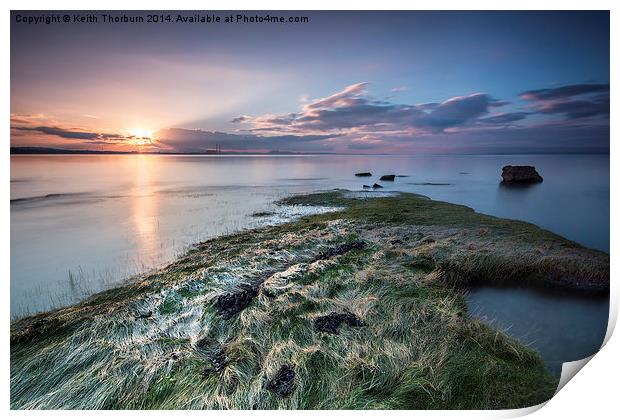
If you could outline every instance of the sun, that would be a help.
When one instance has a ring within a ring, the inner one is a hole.
[[[149,139],[153,137],[153,131],[151,130],[140,128],[135,128],[127,130],[130,135],[137,138],[147,138]]]
[[[154,131],[142,128],[132,128],[132,129],[125,130],[129,137],[127,143],[133,146],[137,146],[141,148],[143,146],[151,145],[155,139],[154,135]]]

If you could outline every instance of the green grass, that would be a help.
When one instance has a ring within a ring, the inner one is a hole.
[[[495,283],[525,281],[591,290],[609,287],[609,256],[584,248],[530,224],[480,215],[468,208],[437,202],[412,194],[367,200],[349,198],[340,191],[286,199],[286,204],[339,206],[341,211],[308,217],[298,222],[226,236],[200,244],[171,265],[123,287],[97,294],[81,304],[16,321],[11,325],[11,408],[158,409],[475,409],[526,407],[551,398],[557,384],[534,351],[469,316],[463,294],[452,286],[476,282]],[[218,295],[234,292],[236,284],[259,280],[263,282],[258,296],[238,315],[225,321],[213,307]],[[349,311],[365,322],[365,327],[339,326],[339,334],[316,332],[313,321],[320,315]],[[285,363],[296,371],[295,390],[284,398],[267,390],[267,383]],[[321,256],[343,244],[362,241],[365,246],[327,258]]]

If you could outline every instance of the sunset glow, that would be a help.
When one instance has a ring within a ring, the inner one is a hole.
[[[135,140],[149,140],[154,137],[153,136],[153,131],[145,129],[139,128],[136,128],[128,130],[129,135],[136,138]],[[143,143],[135,142],[134,144],[145,144]]]
[[[607,12],[558,13],[551,17],[542,12],[467,12],[459,13],[417,12],[362,14],[311,12],[309,24],[297,26],[275,25],[246,27],[242,32],[235,25],[161,26],[140,23],[115,27],[100,22],[87,25],[12,25],[11,145],[77,149],[206,153],[217,148],[228,151],[269,151],[370,154],[455,153],[579,152],[607,153],[609,149],[609,32]]]

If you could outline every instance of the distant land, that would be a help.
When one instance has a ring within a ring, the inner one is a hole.
[[[280,151],[273,151],[257,153],[255,152],[246,152],[224,151],[218,153],[210,150],[202,152],[168,152],[162,151],[158,152],[134,151],[115,151],[93,150],[86,149],[84,150],[62,149],[58,148],[36,147],[10,147],[10,154],[84,154],[121,155],[147,154],[154,155],[233,155],[268,154],[288,154],[292,155],[305,154],[334,154],[332,153],[311,153]]]
[[[206,150],[202,152],[181,152],[151,151],[123,151],[95,150],[87,149],[81,150],[54,148],[21,146],[23,147],[10,147],[10,155],[41,154],[67,154],[96,155],[136,155],[140,154],[153,155],[362,155],[358,153],[313,152],[299,152],[274,150],[266,152],[223,151],[218,153],[214,150]],[[609,155],[609,150],[601,149],[593,149],[584,151],[560,151],[556,150],[524,152],[522,151],[482,151],[475,153],[438,153],[442,154],[475,155]],[[385,155],[390,155],[386,153],[375,153],[374,156]],[[419,153],[422,154],[434,154],[432,153]]]

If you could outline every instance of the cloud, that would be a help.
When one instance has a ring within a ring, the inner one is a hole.
[[[306,109],[334,108],[343,107],[348,107],[367,102],[365,98],[367,91],[364,89],[370,84],[366,82],[362,82],[347,87],[342,91],[327,97],[315,101],[305,106]]]
[[[477,93],[469,95],[451,98],[435,107],[428,113],[415,122],[418,126],[429,127],[436,131],[440,132],[448,128],[462,126],[488,113],[490,108],[504,105],[504,103],[495,100],[488,95],[483,93]]]
[[[544,101],[536,104],[535,107],[541,114],[559,114],[564,115],[567,119],[584,118],[605,115],[609,115],[609,96],[600,96],[592,99],[580,99],[549,101]]]
[[[576,119],[603,116],[608,116],[610,112],[610,107],[609,84],[577,84],[575,85],[569,85],[548,89],[542,89],[526,91],[521,93],[520,97],[532,102],[532,108],[541,114],[554,114],[561,115],[566,119]]]
[[[409,90],[409,88],[405,86],[398,86],[400,87],[395,87],[391,89],[390,88],[390,92],[396,92],[394,93],[400,92],[404,92]]]
[[[592,100],[580,100],[558,101],[549,102],[538,106],[538,111],[544,114],[562,114],[568,119],[573,119],[591,117],[603,115],[609,115],[610,111],[610,106],[609,97],[603,97]]]
[[[306,149],[324,150],[323,145],[317,145],[320,141],[335,137],[331,135],[310,135],[298,136],[294,135],[264,136],[253,134],[235,134],[213,131],[193,130],[178,128],[159,130],[155,135],[158,146],[169,151],[184,153],[199,153],[214,148],[219,144],[223,150],[232,151],[268,151],[272,150],[291,151]]]
[[[112,133],[90,129],[73,127],[67,128],[53,118],[42,114],[11,114],[11,134],[12,138],[22,138],[25,142],[29,139],[38,144],[54,144],[54,138],[58,139],[56,143],[60,140],[66,140],[59,143],[63,146],[70,145],[80,146],[89,144],[94,145],[134,145],[139,142],[142,146],[147,146],[154,141],[151,138],[119,133]]]
[[[525,112],[513,112],[511,113],[502,113],[479,119],[478,122],[484,124],[495,124],[502,125],[520,121],[526,118],[531,113]]]
[[[483,93],[476,93],[464,96],[454,97],[440,103],[428,103],[416,105],[398,104],[387,101],[381,101],[371,98],[367,91],[368,83],[364,82],[351,85],[332,95],[312,101],[304,105],[300,111],[279,115],[267,114],[255,117],[243,116],[234,119],[233,122],[250,124],[250,130],[266,132],[307,134],[328,133],[349,134],[353,131],[376,132],[405,131],[410,132],[438,132],[474,123],[476,119],[488,113],[490,109],[508,104]]]
[[[33,127],[17,126],[12,128],[16,130],[25,131],[35,131],[44,134],[56,136],[68,139],[93,140],[112,139],[122,139],[124,136],[117,134],[100,133],[94,132],[83,131],[76,129],[72,129],[70,130],[57,127],[39,126]]]
[[[251,119],[251,117],[245,115],[241,115],[241,116],[234,118],[230,121],[233,123],[239,123],[247,121],[249,119]]]
[[[571,97],[588,94],[600,93],[604,92],[609,93],[610,89],[609,84],[576,84],[572,85],[567,85],[554,88],[531,90],[520,93],[520,97],[527,100],[549,100],[569,98]]]

